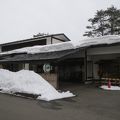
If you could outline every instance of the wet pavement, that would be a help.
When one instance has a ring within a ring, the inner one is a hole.
[[[66,88],[67,91],[67,89],[71,89],[71,91],[77,95],[76,97],[59,100],[51,101],[52,102],[38,101],[36,100],[23,98],[9,95],[3,94],[0,93],[0,120],[120,120],[120,91],[105,91],[95,87],[91,86],[86,86],[76,85],[78,86],[73,86],[69,88]]]

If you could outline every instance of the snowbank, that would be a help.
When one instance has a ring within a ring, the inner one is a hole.
[[[111,86],[109,89],[108,86],[104,85],[103,84],[100,88],[107,90],[120,90],[120,87],[118,86]]]
[[[68,91],[66,92],[60,93],[45,80],[39,75],[32,71],[24,70],[23,70],[16,72],[12,72],[7,70],[1,69],[0,70],[0,88],[2,91],[0,92],[9,93],[17,93],[17,92],[21,93],[25,93],[39,95],[38,98],[39,99],[48,101],[58,99],[69,97],[73,97],[74,95]]]

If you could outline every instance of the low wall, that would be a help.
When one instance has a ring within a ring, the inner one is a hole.
[[[3,68],[3,67],[0,63],[0,69]]]
[[[40,74],[43,78],[49,82],[53,87],[57,88],[58,87],[57,82],[57,74],[51,73],[53,74],[49,73],[42,73],[44,74]]]

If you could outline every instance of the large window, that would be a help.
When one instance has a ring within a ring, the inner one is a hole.
[[[3,64],[3,68],[11,71],[16,72],[22,69],[23,69],[23,64],[18,63],[20,64],[11,63],[7,63],[9,64]]]
[[[114,78],[120,78],[120,63],[116,62],[115,64],[115,62],[111,62],[111,63],[106,61],[105,63],[99,64],[99,71],[100,73],[98,74],[101,74],[101,77],[105,77]]]

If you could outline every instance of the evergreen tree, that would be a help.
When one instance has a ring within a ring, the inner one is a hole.
[[[116,8],[113,6],[109,7],[111,8],[107,8],[107,10],[101,10],[97,11],[94,17],[95,18],[91,18],[88,20],[91,24],[92,25],[85,27],[88,29],[90,30],[86,32],[85,33],[83,36],[93,37],[98,36],[111,35],[115,34],[116,35],[120,34],[120,10]]]
[[[120,34],[120,10],[118,10],[113,6],[109,8],[105,11],[107,15],[108,19],[107,30],[108,28],[108,34],[112,34],[111,35],[115,34],[117,34],[115,35]]]

